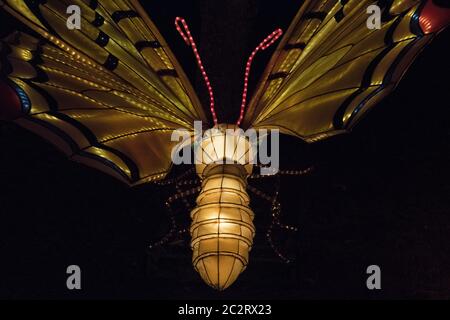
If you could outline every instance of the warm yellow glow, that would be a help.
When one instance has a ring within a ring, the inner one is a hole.
[[[202,190],[197,199],[197,206],[191,213],[192,222],[191,229],[193,256],[193,265],[205,282],[212,287],[222,291],[230,286],[245,269],[248,263],[250,251],[252,247],[255,230],[253,222],[254,215],[249,206],[249,197],[246,191],[246,179],[252,170],[252,166],[246,161],[239,160],[235,153],[228,152],[232,147],[227,141],[230,137],[221,136],[217,134],[202,141],[201,147],[203,153],[210,152],[203,155],[203,164],[197,164],[197,172],[202,179]],[[250,147],[249,141],[242,136],[238,140],[238,145],[248,151]],[[235,163],[223,164],[224,158]]]

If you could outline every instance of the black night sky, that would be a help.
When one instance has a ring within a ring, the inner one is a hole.
[[[311,176],[283,178],[281,188],[284,220],[300,226],[299,234],[276,234],[275,240],[289,255],[297,257],[294,263],[285,264],[275,255],[263,236],[271,217],[268,207],[261,199],[253,198],[258,233],[248,268],[233,286],[221,293],[207,287],[192,268],[188,237],[183,237],[159,249],[148,250],[149,244],[163,236],[169,228],[164,202],[176,190],[149,185],[130,189],[106,175],[69,161],[52,146],[40,138],[11,124],[0,122],[0,299],[75,299],[84,298],[195,299],[199,298],[232,299],[301,299],[346,298],[378,299],[407,298],[450,299],[450,58],[450,30],[445,30],[417,59],[396,91],[381,103],[352,133],[312,145],[290,137],[282,137],[281,163],[282,169],[301,169],[313,164],[317,168]],[[206,106],[207,96],[192,55],[173,27],[174,16],[184,16],[190,24],[215,90],[220,120],[237,119],[245,62],[248,55],[263,38],[277,27],[287,28],[302,1],[287,0],[268,1],[250,0],[212,1],[208,0],[145,0],[145,7],[189,75]],[[82,268],[82,291],[74,292],[66,289],[66,267],[73,264]],[[382,269],[382,290],[373,292],[366,289],[366,268],[374,263]],[[270,56],[268,51],[257,58],[252,80],[254,86]],[[1,12],[1,35],[17,29],[17,22]],[[273,188],[273,179],[255,184],[269,194]],[[180,210],[179,221],[188,222],[188,213]]]

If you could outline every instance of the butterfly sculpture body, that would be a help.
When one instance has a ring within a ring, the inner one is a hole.
[[[14,122],[49,140],[71,159],[105,172],[131,186],[163,180],[172,166],[171,153],[177,142],[171,140],[174,130],[183,129],[193,133],[195,121],[210,122],[185,74],[161,35],[137,0],[1,0],[0,7],[34,30],[34,36],[16,31],[1,41],[1,73],[0,92],[2,99],[0,118]],[[245,112],[247,91],[246,86],[238,124],[240,128],[273,129],[312,142],[349,131],[373,106],[394,89],[416,56],[450,21],[450,9],[446,1],[393,0],[387,1],[333,0],[306,0],[275,51]],[[211,94],[211,109],[217,135],[202,139],[201,148],[205,160],[195,165],[203,186],[192,214],[191,230],[194,267],[208,284],[218,289],[226,289],[246,267],[255,231],[245,180],[252,171],[251,162],[235,157],[226,147],[224,129],[237,127],[218,123]],[[380,6],[382,13],[382,23],[380,29],[368,29],[367,24],[367,8],[372,5]],[[81,29],[67,29],[67,8],[72,4],[81,8]],[[282,34],[275,32],[257,48],[264,49]],[[198,51],[188,32],[183,34],[186,42],[191,45],[199,61]],[[238,143],[246,152],[252,147],[243,137]],[[250,69],[253,53],[246,70],[246,80]],[[177,20],[179,29],[184,26],[184,20]],[[232,164],[218,163],[226,157]],[[206,72],[199,62],[204,77]],[[209,80],[205,77],[210,92]]]

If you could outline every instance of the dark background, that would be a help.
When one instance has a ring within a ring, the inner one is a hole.
[[[313,164],[318,168],[312,176],[300,178],[283,178],[281,189],[284,219],[300,226],[300,233],[292,235],[277,234],[275,241],[280,243],[280,248],[297,259],[288,266],[278,259],[263,238],[270,214],[264,202],[253,198],[258,233],[249,266],[234,285],[221,294],[206,286],[192,269],[187,238],[172,242],[160,249],[149,250],[147,246],[165,234],[169,226],[163,201],[175,191],[150,185],[130,189],[101,173],[68,161],[53,147],[41,139],[13,125],[0,123],[0,298],[177,298],[181,299],[214,298],[294,299],[305,298],[450,298],[450,148],[449,69],[450,29],[438,37],[416,61],[396,91],[380,104],[351,134],[310,145],[293,138],[283,137],[281,147],[281,167],[298,169]],[[176,14],[186,17],[197,40],[202,56],[215,90],[220,119],[233,121],[238,115],[244,65],[249,53],[266,35],[277,27],[287,28],[299,5],[299,1],[285,0],[270,1],[242,0],[213,1],[203,0],[153,0],[144,2],[151,17],[166,38],[189,75],[205,105],[207,98],[192,55],[172,26]],[[74,293],[66,289],[66,267],[73,263],[82,268],[82,290]],[[372,264],[380,265],[382,272],[382,290],[375,292],[366,289],[366,267]],[[266,52],[257,58],[252,80],[253,87],[271,54]],[[2,13],[0,17],[3,35],[17,27],[17,23]],[[274,182],[268,181],[257,185],[270,193]]]

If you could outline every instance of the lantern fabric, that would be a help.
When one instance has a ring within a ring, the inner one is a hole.
[[[249,260],[249,253],[252,247],[255,233],[255,228],[253,223],[254,213],[249,207],[250,199],[246,191],[247,184],[246,180],[252,171],[251,161],[252,155],[250,142],[236,126],[224,125],[217,125],[211,132],[207,133],[196,151],[197,166],[197,172],[202,180],[202,190],[197,199],[197,206],[191,213],[192,222],[190,231],[192,236],[191,245],[193,252],[192,261],[195,269],[207,284],[219,290],[223,290],[230,286],[245,269]]]

